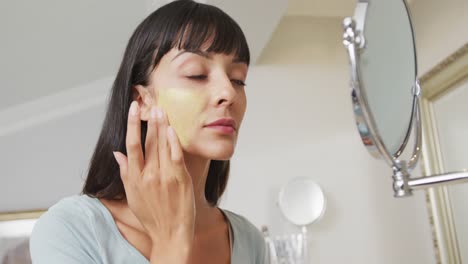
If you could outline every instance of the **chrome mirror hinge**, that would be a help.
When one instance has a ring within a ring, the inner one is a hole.
[[[444,173],[441,174],[415,178],[411,178],[410,174],[407,167],[407,163],[404,161],[396,161],[397,166],[393,166],[393,183],[394,197],[400,198],[401,197],[407,197],[412,195],[414,190],[423,189],[450,184],[464,183],[468,182],[468,170],[454,172]]]
[[[421,95],[421,89],[419,79],[416,79],[415,84],[412,88],[412,94],[417,97],[419,98]]]
[[[350,17],[346,17],[343,21],[343,27],[344,31],[343,36],[343,44],[347,47],[352,44],[356,45],[358,49],[358,51],[362,50],[365,46],[365,40],[363,36],[362,32],[356,29],[356,23],[354,19]]]
[[[410,175],[408,171],[406,162],[404,161],[396,161],[397,166],[393,166],[393,183],[394,197],[400,198],[401,197],[407,197],[413,195],[412,190],[409,184],[410,179]]]

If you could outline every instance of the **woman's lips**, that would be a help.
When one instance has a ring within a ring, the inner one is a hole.
[[[236,131],[235,130],[232,126],[216,125],[211,125],[213,126],[207,126],[205,127],[210,128],[218,132],[225,134],[232,134]]]
[[[207,125],[204,127],[210,128],[222,133],[227,134],[233,134],[236,130],[236,122],[231,118],[221,118],[223,119],[218,119],[218,120]]]

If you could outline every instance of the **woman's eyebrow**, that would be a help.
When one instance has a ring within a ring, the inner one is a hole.
[[[212,59],[212,56],[207,52],[198,50],[196,51],[187,51],[185,50],[180,52],[170,61],[174,61],[176,58],[185,53],[192,53],[203,57],[208,59]]]
[[[171,62],[175,60],[176,58],[185,53],[192,53],[211,60],[212,58],[212,54],[211,56],[209,52],[198,50],[190,51],[184,50],[180,52],[171,60]],[[234,58],[232,61],[232,63],[237,64],[246,64],[246,62],[239,58]]]

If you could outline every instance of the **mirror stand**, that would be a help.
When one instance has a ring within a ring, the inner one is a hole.
[[[359,132],[364,143],[373,156],[379,157],[383,157],[393,170],[393,188],[395,197],[404,197],[411,196],[413,190],[424,189],[441,185],[456,184],[454,183],[468,182],[468,171],[462,171],[439,174],[422,177],[412,178],[410,173],[415,167],[420,156],[422,141],[422,133],[419,101],[421,90],[418,79],[413,87],[413,108],[411,120],[411,125],[416,124],[416,135],[413,153],[409,161],[400,160],[399,157],[403,151],[406,143],[399,149],[395,155],[390,154],[386,148],[378,132],[373,118],[369,110],[365,90],[361,88],[362,84],[360,76],[359,61],[359,55],[365,48],[365,39],[362,33],[364,22],[364,15],[357,16],[359,20],[358,30],[354,18],[348,17],[343,20],[343,26],[344,30],[343,39],[343,43],[348,51],[351,72],[350,74],[351,78],[350,85],[354,111]],[[358,3],[356,10],[357,13],[365,14],[368,3]]]

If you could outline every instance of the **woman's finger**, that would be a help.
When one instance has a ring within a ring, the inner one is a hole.
[[[115,158],[119,166],[119,169],[122,180],[125,186],[127,178],[128,174],[127,169],[128,171],[127,157],[123,154],[117,151],[113,152]]]
[[[144,161],[143,156],[141,144],[141,123],[139,107],[137,102],[133,101],[130,106],[128,119],[126,139],[127,156],[128,164],[128,172],[129,176],[136,175],[134,174],[140,175],[144,165]]]
[[[158,113],[158,148],[159,160],[160,168],[161,172],[167,172],[170,167],[170,163],[169,150],[167,139],[167,131],[168,121],[164,112],[161,108],[158,108],[159,112]],[[161,179],[168,176],[167,173],[161,173],[160,178],[161,176]]]
[[[170,156],[172,164],[175,168],[176,174],[175,176],[178,182],[182,182],[186,179],[182,178],[186,175],[185,170],[185,164],[183,155],[183,151],[179,140],[176,134],[174,129],[170,126],[168,126],[167,129],[167,135],[170,148]]]
[[[146,138],[145,145],[145,170],[153,173],[159,170],[158,139],[158,131],[157,110],[155,107],[152,107],[150,111],[150,117],[148,121]]]

